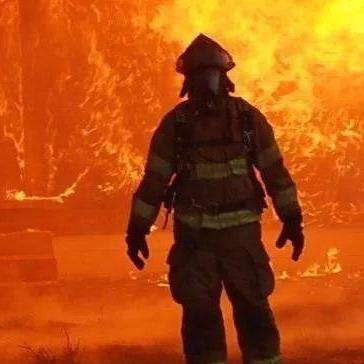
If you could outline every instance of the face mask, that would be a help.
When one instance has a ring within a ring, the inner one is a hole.
[[[204,97],[205,96],[216,96],[220,94],[221,90],[221,86],[222,74],[220,70],[216,68],[205,68],[197,71],[191,76],[190,85],[190,90],[192,94]]]

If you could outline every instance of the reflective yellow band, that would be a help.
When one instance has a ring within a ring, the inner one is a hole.
[[[261,169],[265,169],[269,167],[275,163],[277,161],[282,158],[279,148],[277,144],[273,144],[273,145],[266,149],[258,153],[257,154],[257,166]]]
[[[254,360],[250,363],[253,364],[281,364],[281,357],[282,356],[278,355],[272,358],[260,360]]]
[[[132,210],[132,214],[142,217],[150,221],[155,219],[158,213],[158,207],[149,204],[137,198],[135,198],[133,204]]]
[[[146,170],[149,170],[154,172],[160,175],[165,178],[167,178],[171,176],[173,169],[172,164],[156,155],[150,155],[146,166]]]
[[[295,186],[292,186],[280,192],[273,198],[275,206],[275,207],[280,208],[284,207],[291,204],[298,204],[297,196],[297,192]]]
[[[194,167],[194,172],[193,174],[195,178],[202,179],[216,179],[225,178],[234,175],[240,175],[247,174],[247,162],[245,158],[239,158],[237,159],[233,159],[225,163],[197,163]]]
[[[222,229],[254,222],[260,221],[261,215],[257,213],[250,210],[238,210],[238,211],[216,214],[205,214],[203,213],[185,214],[176,213],[175,215],[178,220],[192,228],[197,229],[202,228],[211,229],[215,229],[219,230]]]

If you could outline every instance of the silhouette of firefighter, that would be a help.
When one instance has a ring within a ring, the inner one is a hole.
[[[269,258],[261,240],[261,214],[266,207],[264,190],[257,177],[257,170],[283,226],[276,245],[281,248],[290,240],[293,245],[292,259],[298,261],[304,246],[301,209],[297,197],[296,186],[285,166],[271,126],[259,110],[240,97],[233,97],[234,87],[227,74],[235,65],[229,53],[213,40],[201,34],[194,40],[177,61],[177,71],[185,76],[180,97],[187,96],[187,100],[180,103],[164,117],[153,135],[145,169],[145,175],[133,197],[131,213],[127,233],[128,255],[138,269],[142,269],[149,254],[146,238],[163,202],[169,211],[173,210],[175,239],[168,256],[170,289],[174,300],[182,306],[183,316],[181,330],[186,361],[190,364],[227,364],[226,340],[220,301],[223,286],[231,303],[240,347],[246,364],[281,364],[279,333],[268,300],[274,288],[274,277],[269,262]]]

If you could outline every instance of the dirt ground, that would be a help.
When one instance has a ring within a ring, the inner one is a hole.
[[[146,270],[141,273],[135,272],[123,253],[124,245],[122,237],[117,235],[56,237],[53,243],[58,263],[59,282],[40,285],[8,285],[0,287],[0,364],[56,363],[135,364],[182,363],[179,335],[180,308],[171,301],[165,274],[167,268],[165,261],[167,251],[173,237],[170,232],[156,231],[151,238],[152,257]],[[278,229],[270,228],[266,231],[264,240],[271,257],[277,280],[277,286],[271,300],[282,333],[282,350],[287,363],[298,364],[357,364],[364,363],[364,230],[358,228],[346,229],[307,228],[307,249],[301,262],[297,265],[289,260],[289,250],[277,251],[272,245]],[[225,296],[223,302],[231,358],[233,364],[240,362],[228,303]],[[67,350],[68,354],[61,357],[67,343],[67,335],[71,343]],[[39,354],[39,347],[47,348],[49,356]],[[79,342],[79,351],[75,350]]]

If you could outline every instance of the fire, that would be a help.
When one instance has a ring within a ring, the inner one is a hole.
[[[238,67],[232,73],[238,87],[238,92],[243,94],[249,99],[256,102],[268,112],[282,112],[285,117],[294,118],[297,122],[311,121],[316,112],[327,106],[325,98],[330,97],[330,106],[343,107],[339,99],[334,100],[338,104],[332,105],[332,96],[337,97],[341,95],[348,99],[347,87],[362,84],[364,67],[362,60],[364,53],[363,39],[364,35],[364,5],[361,0],[351,1],[338,0],[327,2],[280,0],[270,7],[266,1],[243,2],[230,0],[223,3],[215,0],[206,1],[196,4],[186,1],[178,0],[159,6],[159,14],[153,21],[154,28],[158,31],[162,31],[165,38],[170,41],[174,40],[185,46],[198,32],[204,32],[221,42],[233,53]],[[326,94],[322,95],[320,88],[324,88]],[[341,84],[341,78],[345,78],[345,84]],[[354,75],[360,79],[353,80]]]
[[[352,198],[356,194],[362,196],[363,182],[361,175],[363,152],[361,146],[364,135],[364,128],[360,97],[364,79],[364,65],[362,61],[364,54],[364,5],[362,1],[347,1],[339,0],[327,2],[280,0],[271,6],[265,1],[244,2],[231,0],[223,2],[212,0],[196,4],[179,0],[159,6],[159,15],[154,19],[153,26],[169,41],[173,40],[184,46],[199,32],[203,32],[221,42],[234,56],[237,66],[232,75],[239,93],[262,109],[276,126],[277,134],[290,166],[300,184],[302,200],[310,216],[327,216],[326,221],[342,222],[344,216],[361,215],[364,207]],[[355,192],[347,186],[348,180],[356,186]]]
[[[343,270],[341,265],[338,259],[339,250],[336,248],[330,248],[326,254],[327,261],[324,267],[316,262],[306,269],[303,273],[299,272],[298,275],[305,278],[310,277],[317,277],[341,273]]]
[[[332,274],[334,274],[342,272],[343,269],[342,269],[341,265],[338,260],[338,256],[339,252],[337,248],[330,248],[327,253],[327,263],[325,266],[325,273]]]
[[[94,1],[91,6],[79,1],[60,0],[40,1],[32,8],[26,0],[11,0],[0,5],[0,25],[8,30],[3,32],[0,89],[1,137],[11,138],[16,148],[25,186],[20,186],[28,195],[67,196],[111,195],[130,191],[141,176],[144,157],[151,133],[162,114],[176,102],[181,81],[174,71],[174,63],[177,56],[198,33],[203,32],[220,42],[232,53],[237,64],[231,75],[239,94],[260,108],[275,126],[276,133],[298,185],[308,220],[324,223],[362,221],[364,214],[363,144],[364,140],[364,118],[360,97],[364,82],[364,3],[360,0],[305,1],[279,0],[271,4],[264,0],[251,2],[206,0],[201,2],[149,0],[134,2],[111,0],[106,2]],[[23,22],[24,10],[32,11],[37,20],[29,24]],[[29,75],[43,74],[46,81],[29,83]],[[39,140],[29,139],[29,131],[39,128]],[[36,155],[32,142],[42,146]],[[35,163],[42,159],[41,168]],[[28,48],[37,50],[27,53]],[[42,110],[35,114],[31,110]]]

